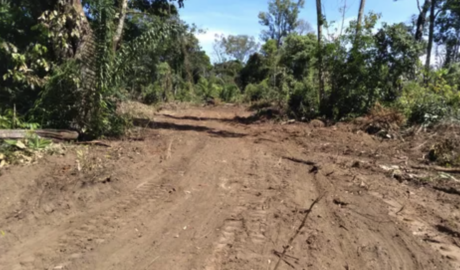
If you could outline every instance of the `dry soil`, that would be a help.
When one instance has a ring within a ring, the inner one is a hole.
[[[11,167],[0,175],[0,269],[10,270],[31,269],[115,269],[240,270],[244,269],[277,270],[285,269],[384,270],[460,269],[460,187],[455,179],[430,181],[412,180],[406,175],[427,173],[408,169],[422,158],[421,139],[383,140],[355,130],[352,125],[340,124],[328,128],[299,123],[253,122],[243,107],[221,106],[212,108],[194,107],[158,111],[153,122],[144,122],[144,128],[123,140],[107,142],[112,146],[69,146],[64,156],[49,156],[32,165]],[[402,169],[394,171],[388,168],[396,165]]]

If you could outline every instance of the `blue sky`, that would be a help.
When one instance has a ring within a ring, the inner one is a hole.
[[[212,46],[215,34],[245,34],[259,37],[260,32],[263,28],[258,24],[258,13],[261,11],[266,11],[268,7],[268,0],[185,0],[185,8],[180,10],[181,18],[188,23],[195,23],[198,27],[206,30],[206,33],[197,35],[201,45],[207,52],[213,58]],[[412,15],[418,13],[417,4],[417,0],[400,0],[396,1],[390,0],[366,0],[366,13],[370,11],[382,14],[381,20],[389,23],[409,21]],[[342,16],[339,11],[339,7],[342,6],[345,0],[322,0],[325,14],[328,21],[341,21]],[[316,1],[312,0],[306,0],[305,6],[301,13],[300,17],[307,21],[314,27],[316,27]],[[359,0],[346,0],[347,4],[347,11],[345,17],[347,21],[351,20],[356,18],[359,5]]]

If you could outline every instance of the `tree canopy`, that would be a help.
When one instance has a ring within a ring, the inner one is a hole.
[[[301,8],[303,8],[305,1],[303,0],[294,1],[292,0],[270,0],[268,6],[268,12],[259,12],[259,20],[260,24],[268,29],[262,31],[261,36],[264,41],[271,39],[276,40],[278,46],[280,46],[283,38],[292,33],[301,26],[301,27],[305,27],[306,23],[303,21],[299,21],[299,13]]]
[[[179,11],[189,2],[161,0],[2,0],[0,4],[0,121],[2,128],[15,126],[15,119],[45,127],[74,129],[89,136],[98,136],[120,134],[129,126],[129,119],[116,112],[119,104],[129,99],[151,104],[176,100],[192,102],[216,101],[277,104],[287,116],[299,119],[325,118],[338,121],[365,114],[377,103],[402,112],[411,123],[430,123],[448,118],[459,119],[460,47],[460,3],[455,0],[421,0],[418,14],[414,14],[413,22],[388,24],[381,21],[379,14],[365,12],[365,1],[362,1],[355,20],[351,21],[340,34],[329,40],[325,33],[330,25],[321,0],[316,0],[317,18],[300,18],[300,12],[304,6],[304,0],[269,0],[266,11],[260,12],[258,19],[263,28],[260,38],[244,34],[217,35],[214,46],[219,57],[208,56],[202,48],[198,36],[205,31],[182,20]],[[317,29],[311,28],[310,21],[316,21]]]

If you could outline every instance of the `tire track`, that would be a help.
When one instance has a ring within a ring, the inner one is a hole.
[[[70,238],[65,235],[60,239],[60,245],[71,245],[76,242],[84,242],[90,238],[81,240],[80,235],[104,235],[106,239],[99,239],[83,249],[93,251],[98,244],[103,244],[105,240],[113,237],[124,225],[120,217],[123,212],[123,220],[135,220],[141,215],[145,214],[146,211],[152,211],[152,204],[154,209],[167,199],[171,194],[175,193],[180,181],[175,182],[175,186],[169,178],[172,169],[179,171],[186,171],[199,161],[202,154],[205,148],[205,140],[199,140],[197,144],[184,156],[177,161],[171,164],[160,174],[156,177],[152,177],[148,180],[138,185],[134,190],[131,195],[112,207],[100,216],[96,215],[88,222],[97,226],[88,227],[85,223],[73,232],[82,232],[81,234],[69,232]],[[69,261],[59,264],[69,266]],[[131,218],[125,216],[130,214]],[[80,246],[80,253],[82,251]]]
[[[420,255],[426,253],[425,247],[421,246],[418,241],[414,241],[413,236],[398,224],[392,217],[388,215],[383,201],[375,201],[375,196],[367,193],[362,193],[358,196],[348,195],[346,200],[351,204],[343,208],[337,205],[331,197],[326,202],[326,208],[327,214],[339,227],[337,231],[329,232],[335,236],[334,239],[342,239],[342,251],[355,265],[350,264],[351,269],[379,269],[383,270],[396,269],[407,269],[420,270],[425,269],[429,270],[435,267],[433,261]],[[343,194],[342,187],[338,182],[334,181],[334,183],[320,172],[313,177],[318,190],[328,190],[334,194]],[[358,209],[352,205],[372,205],[372,207]],[[357,247],[357,253],[350,252],[350,247]]]
[[[175,170],[185,171],[199,161],[198,159],[205,148],[205,140],[200,140],[190,148],[188,152],[177,160],[169,164],[166,168],[139,185],[127,196],[122,197],[119,201],[113,203],[104,209],[73,218],[70,224],[76,224],[54,235],[49,235],[42,246],[49,250],[57,250],[53,255],[45,255],[35,256],[36,250],[25,248],[29,252],[21,254],[21,257],[26,257],[35,262],[33,266],[24,269],[36,269],[36,265],[49,265],[50,269],[62,267],[67,269],[72,268],[72,262],[81,257],[93,251],[100,245],[105,244],[113,238],[123,227],[127,225],[126,221],[134,220],[147,211],[152,211],[176,191],[176,188],[180,181],[176,181],[173,185],[167,176],[171,174],[171,168]],[[33,246],[37,244],[31,238]],[[69,224],[63,226],[69,227]]]
[[[222,269],[222,265],[226,265],[232,254],[236,254],[240,258],[252,258],[252,260],[259,260],[263,258],[264,248],[266,241],[267,221],[266,198],[261,198],[253,194],[255,190],[243,190],[241,189],[237,192],[238,196],[237,205],[224,223],[220,230],[221,232],[218,241],[213,250],[212,254],[206,263],[205,270],[217,270]]]

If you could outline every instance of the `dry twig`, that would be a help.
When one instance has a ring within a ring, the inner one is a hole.
[[[300,234],[301,230],[305,227],[309,214],[311,213],[314,206],[320,201],[321,201],[325,194],[323,194],[314,200],[307,211],[302,222],[298,228],[295,233],[289,240],[287,244],[283,248],[283,252],[278,254],[276,254],[279,258],[279,259],[274,269],[275,270],[277,270],[282,260],[286,262],[285,258],[287,255],[286,256],[287,251],[292,244],[296,237]],[[289,266],[293,267],[292,265]]]

